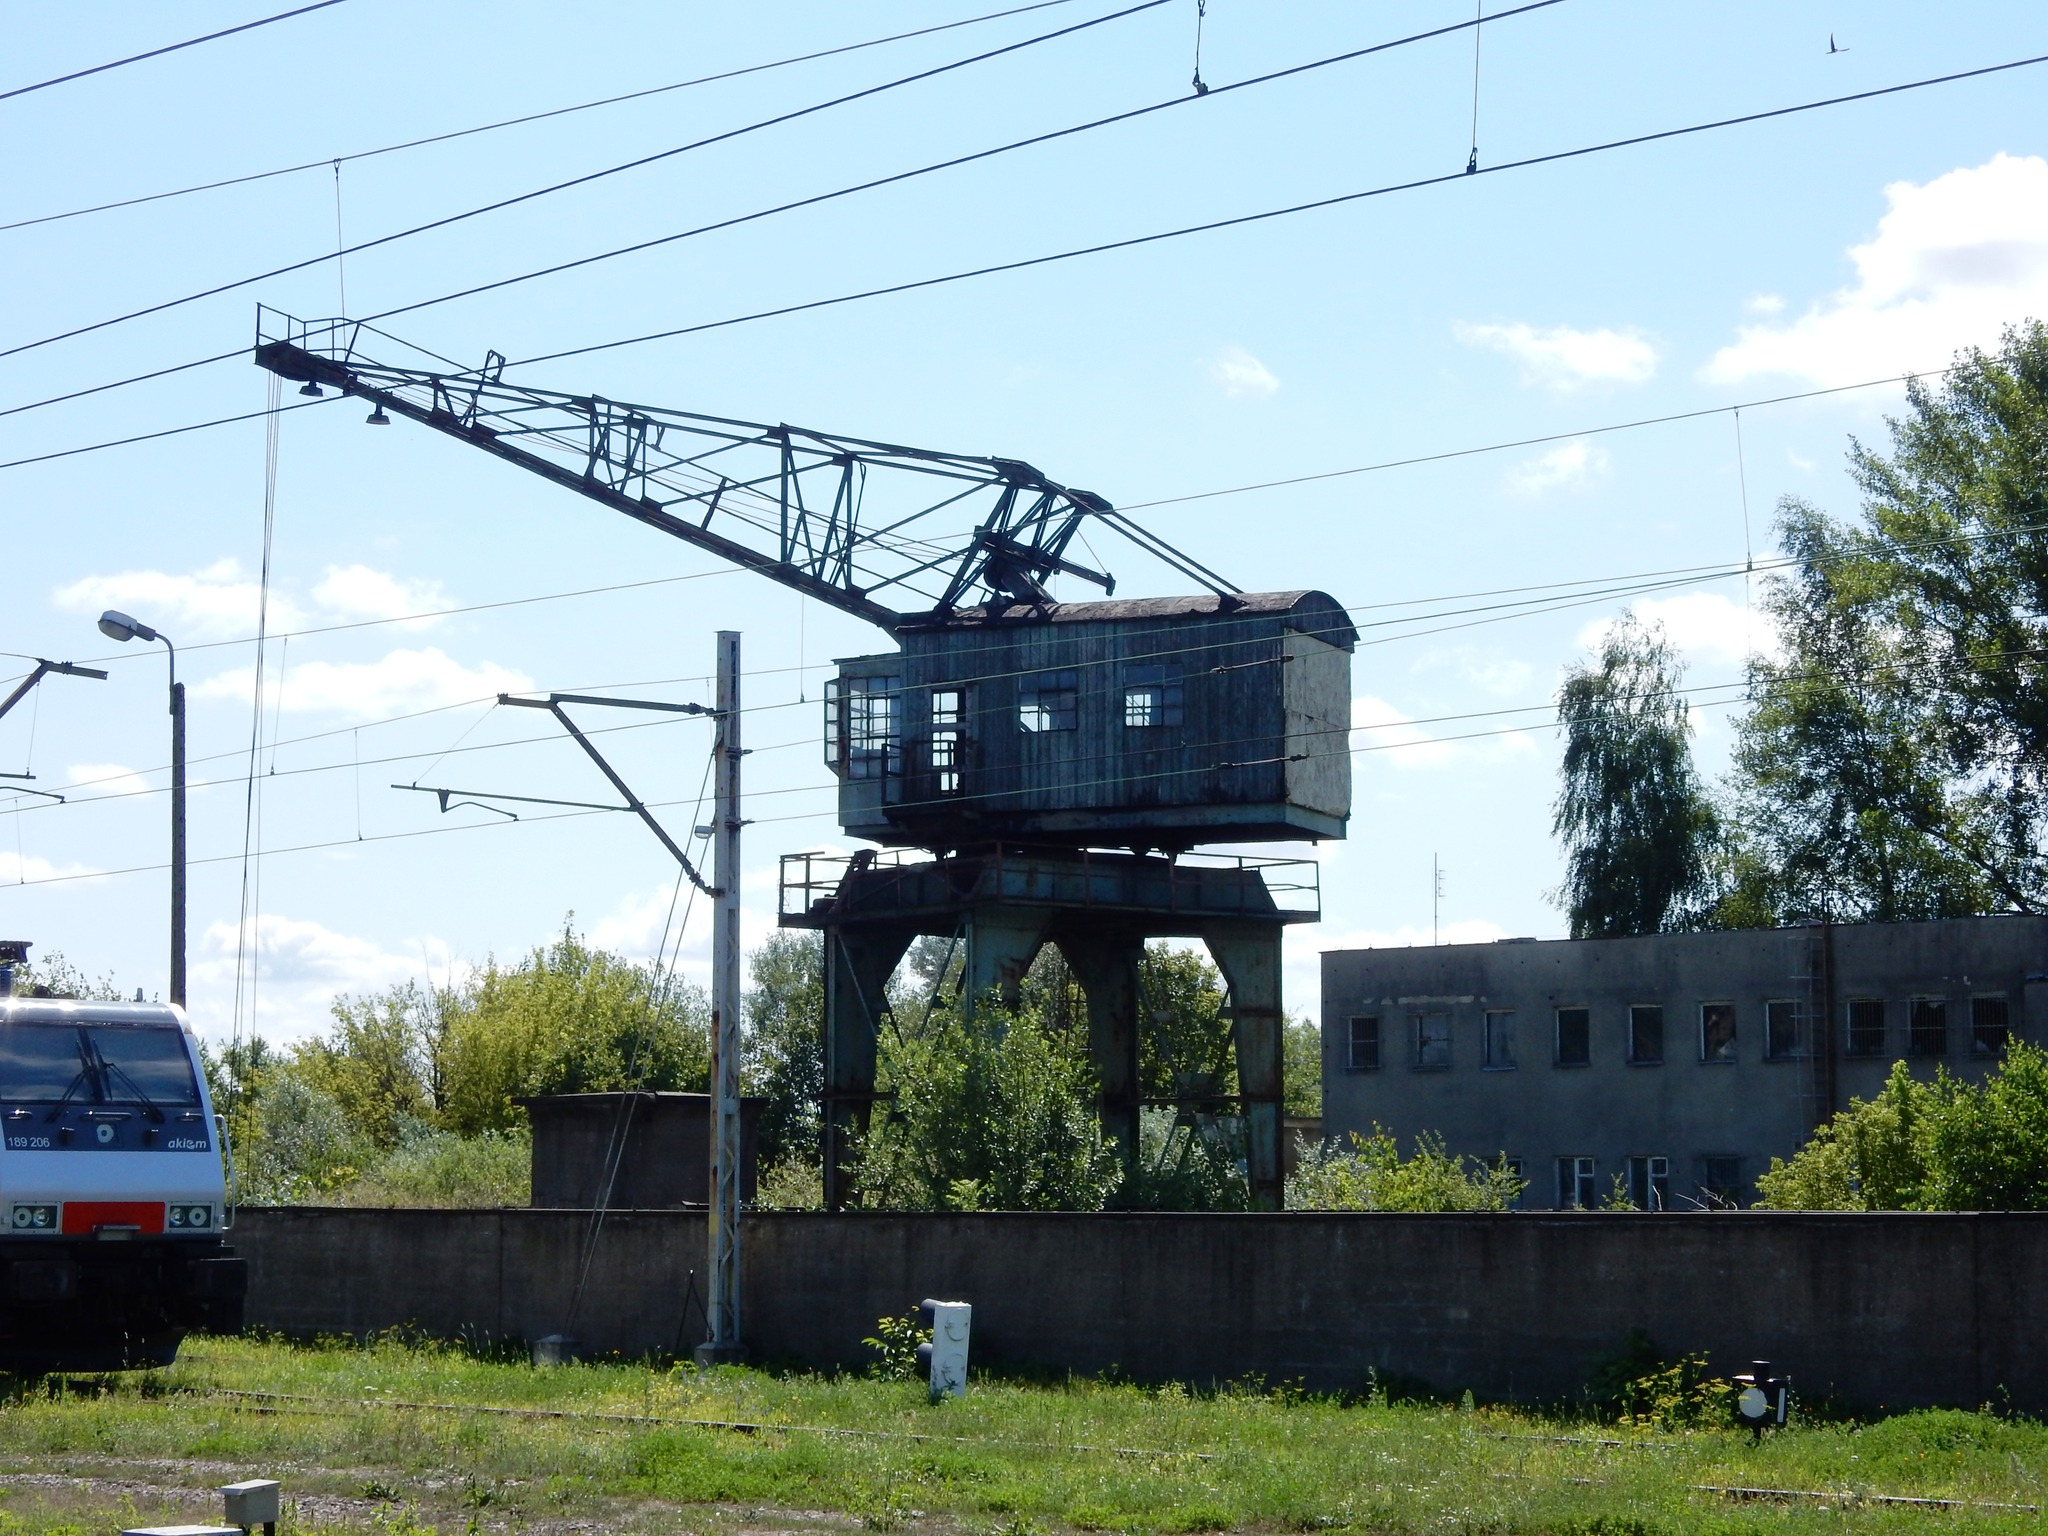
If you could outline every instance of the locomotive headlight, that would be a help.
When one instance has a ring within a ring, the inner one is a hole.
[[[209,1230],[213,1224],[213,1208],[207,1204],[170,1204],[166,1211],[166,1223],[168,1228],[175,1230]]]
[[[42,1232],[55,1231],[58,1227],[58,1206],[54,1204],[16,1204],[11,1207],[10,1224],[14,1230],[28,1232]]]

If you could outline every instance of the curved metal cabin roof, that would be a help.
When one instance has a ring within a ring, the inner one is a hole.
[[[1215,594],[1039,605],[1026,604],[958,609],[949,614],[920,617],[898,626],[899,633],[1053,623],[1109,623],[1167,619],[1203,620],[1253,616],[1281,616],[1286,626],[1351,651],[1359,638],[1346,610],[1334,598],[1319,590],[1303,589],[1294,591],[1236,594],[1226,598]]]
[[[162,1003],[45,998],[18,996],[0,998],[0,1026],[10,1022],[33,1023],[92,1023],[171,1025],[185,1027],[186,1019],[181,1009]]]

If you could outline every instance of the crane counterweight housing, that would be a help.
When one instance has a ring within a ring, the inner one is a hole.
[[[113,1370],[169,1364],[189,1330],[237,1331],[242,1323],[247,1268],[227,1244],[230,1210],[222,1145],[197,1046],[182,1010],[168,1005],[0,996],[0,1335],[0,1370],[20,1372]]]

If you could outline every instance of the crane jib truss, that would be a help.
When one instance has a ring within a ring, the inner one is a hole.
[[[1094,493],[1058,484],[1019,459],[968,456],[526,387],[504,380],[505,358],[493,351],[481,369],[451,371],[389,366],[360,355],[365,325],[342,319],[304,321],[259,307],[255,362],[315,395],[330,387],[373,404],[373,423],[395,414],[444,432],[647,524],[887,629],[985,603],[1046,605],[1050,578],[1065,573],[1114,593],[1114,577],[1068,558],[1067,549],[1091,517],[1226,601],[1239,589],[1124,516]]]

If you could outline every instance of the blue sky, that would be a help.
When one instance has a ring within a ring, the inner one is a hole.
[[[1926,369],[2048,307],[2048,187],[2040,68],[1384,197],[1130,250],[533,367],[525,383],[1032,462],[1129,508],[1245,588],[1324,587],[1372,623],[1355,663],[1357,795],[1350,840],[1322,850],[1325,922],[1293,935],[1288,1002],[1313,1014],[1318,948],[1430,940],[1432,859],[1442,861],[1446,938],[1559,933],[1549,815],[1558,746],[1541,710],[1618,595],[1510,614],[1455,595],[1709,566],[1767,555],[1780,496],[1852,510],[1842,455],[1852,433],[1879,441],[1897,386],[1743,410],[1739,462],[1733,404]],[[271,630],[364,626],[271,643],[249,926],[261,958],[253,1020],[279,1036],[318,1026],[331,996],[521,953],[564,921],[637,955],[653,951],[675,880],[660,846],[625,816],[512,822],[388,788],[396,780],[597,800],[594,770],[494,694],[525,686],[703,699],[716,629],[742,630],[749,673],[748,934],[771,925],[778,855],[840,842],[816,745],[822,664],[876,646],[874,632],[427,432],[367,430],[345,405],[279,419]],[[107,664],[109,683],[55,678],[0,724],[0,763],[70,803],[0,798],[0,927],[155,993],[165,985],[163,653],[109,646],[92,626],[101,607],[123,606],[178,641],[193,698],[193,1007],[210,1034],[232,1027],[265,467],[264,423],[256,421],[0,471],[0,518],[12,564],[0,650]],[[1467,31],[385,322],[397,335],[463,361],[533,355],[1461,170],[1471,143],[1474,57]],[[333,156],[984,14],[973,4],[665,6],[346,2],[310,15],[0,103],[0,224]],[[1195,0],[1175,3],[430,234],[0,359],[0,409],[246,346],[258,301],[308,316],[365,314],[1191,92]],[[1568,1],[1486,27],[1479,65],[1478,138],[1482,166],[2047,53],[2038,6]],[[1120,9],[1067,4],[342,166],[339,221],[350,242],[377,236]],[[0,349],[334,250],[337,179],[327,168],[0,233]],[[1212,87],[1471,17],[1466,5],[1210,2],[1200,68]],[[262,409],[267,376],[240,359],[0,420],[1,461]],[[267,14],[252,5],[6,5],[6,89]],[[1635,600],[1681,643],[1699,685],[1731,681],[1761,632],[1737,578],[1681,582]],[[648,800],[695,798],[708,731],[679,721],[606,738]],[[1222,497],[1199,493],[1544,436],[1550,442]],[[1126,594],[1179,590],[1173,575],[1101,542]],[[662,584],[395,624],[399,616],[661,579]],[[1707,702],[1697,715],[1702,765],[1723,765],[1731,710]],[[682,950],[700,975],[709,916],[698,906]],[[1697,410],[1713,414],[1619,433],[1587,428]]]

